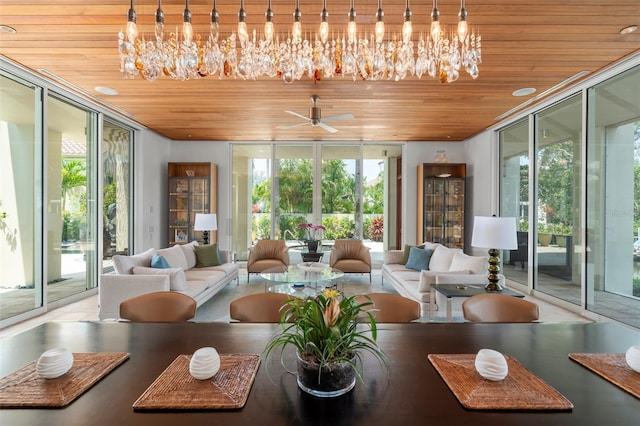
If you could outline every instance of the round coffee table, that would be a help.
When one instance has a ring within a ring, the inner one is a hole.
[[[285,272],[281,267],[267,269],[260,274],[264,280],[273,283],[265,290],[269,292],[283,293],[302,297],[309,296],[314,296],[326,288],[333,288],[337,285],[333,281],[345,275],[342,271],[328,266],[322,267],[320,265],[312,270],[304,270],[296,265],[290,265]],[[319,283],[327,283],[324,285],[319,285]]]

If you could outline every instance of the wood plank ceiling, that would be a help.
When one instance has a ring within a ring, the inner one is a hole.
[[[462,141],[495,124],[497,117],[582,71],[594,72],[640,50],[640,31],[625,35],[619,33],[623,27],[640,24],[640,2],[636,0],[593,0],[571,1],[543,0],[467,0],[466,5],[470,26],[482,35],[482,62],[478,79],[473,80],[464,72],[455,83],[443,84],[428,77],[409,77],[401,81],[366,81],[340,77],[327,78],[316,82],[307,77],[289,84],[277,79],[246,80],[212,77],[179,82],[163,77],[152,83],[138,79],[123,79],[118,67],[117,33],[125,27],[129,0],[0,0],[0,23],[17,29],[15,34],[0,32],[0,51],[3,56],[37,72],[43,70],[128,113],[138,122],[173,140],[251,141],[278,140]],[[297,124],[300,120],[284,111],[291,110],[307,115],[311,95],[319,95],[323,117],[352,112],[356,118],[330,123],[340,131],[331,134],[319,127],[304,126],[286,130],[277,127]],[[414,0],[409,3],[413,13],[414,43],[428,30],[432,0]],[[272,0],[276,29],[282,35],[290,30],[295,0]],[[195,33],[207,35],[212,0],[190,0]],[[135,0],[139,32],[152,35],[156,0]],[[235,31],[240,1],[218,0],[222,35]],[[382,0],[388,33],[400,30],[406,0]],[[355,0],[359,30],[373,31],[378,0]],[[315,32],[320,20],[321,0],[300,0],[304,32]],[[267,0],[244,0],[249,30],[262,31]],[[341,31],[346,25],[349,3],[345,0],[326,0],[330,23],[334,31]],[[163,0],[167,31],[181,25],[184,0]],[[439,0],[442,25],[456,25],[460,4],[458,0]],[[535,87],[536,93],[527,97],[514,97],[511,92],[524,87]],[[96,92],[97,85],[113,88],[120,93],[116,96],[106,96]]]

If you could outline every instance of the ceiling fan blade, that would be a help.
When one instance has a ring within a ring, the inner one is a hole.
[[[306,125],[310,125],[312,123],[309,121],[305,121],[307,122],[304,122],[292,125],[286,126],[277,126],[277,129],[285,130],[302,126]]]
[[[317,124],[317,125],[322,128],[332,133],[336,133],[338,130],[330,126],[325,124],[322,121]]]
[[[339,120],[350,119],[355,117],[354,115],[350,113],[345,113],[347,114],[342,114],[328,117],[320,119],[323,122],[335,121]]]
[[[306,121],[310,121],[310,119],[306,116],[305,116],[293,111],[286,110],[285,112],[300,118]]]

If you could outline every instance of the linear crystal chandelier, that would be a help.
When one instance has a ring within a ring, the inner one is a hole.
[[[176,80],[196,79],[211,76],[251,79],[265,77],[282,79],[286,84],[301,79],[305,74],[316,81],[339,76],[367,80],[400,80],[413,75],[420,78],[425,74],[444,83],[457,81],[462,67],[474,80],[478,77],[481,60],[481,37],[469,31],[464,0],[461,1],[457,30],[445,31],[441,26],[437,0],[433,1],[430,32],[419,38],[416,52],[412,39],[412,14],[408,0],[404,11],[402,33],[398,34],[385,32],[382,0],[378,0],[374,31],[370,34],[357,28],[354,0],[350,0],[347,29],[343,30],[330,29],[326,0],[322,0],[322,10],[317,31],[302,32],[302,13],[296,0],[292,25],[284,31],[276,32],[271,0],[267,0],[264,29],[260,32],[255,28],[251,33],[247,27],[247,15],[244,8],[244,0],[240,0],[236,32],[226,35],[220,34],[220,16],[214,0],[210,18],[210,30],[208,35],[194,35],[189,7],[189,0],[185,0],[182,31],[165,34],[164,17],[160,0],[155,15],[155,34],[148,37],[138,35],[134,2],[131,0],[126,29],[119,33],[120,70],[125,78],[141,77],[152,82],[163,75]],[[340,34],[330,38],[330,34]]]

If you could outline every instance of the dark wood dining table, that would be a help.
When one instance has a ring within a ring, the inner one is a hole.
[[[131,406],[177,356],[192,353],[200,347],[213,346],[222,354],[243,353],[261,354],[267,342],[280,327],[276,324],[183,323],[178,324],[88,322],[51,322],[0,341],[0,376],[4,377],[35,360],[44,350],[63,346],[76,353],[91,352],[129,352],[130,357],[65,408],[5,408],[0,411],[0,425],[193,425],[204,424],[227,425],[481,425],[638,425],[640,417],[640,400],[568,358],[569,353],[624,353],[629,346],[640,343],[640,332],[610,323],[544,323],[522,324],[434,323],[380,324],[378,340],[389,359],[389,370],[383,369],[373,357],[364,356],[364,383],[358,382],[353,391],[341,398],[323,399],[310,396],[298,389],[295,376],[286,372],[277,359],[262,360],[244,408],[234,410],[136,411]],[[463,407],[428,360],[428,354],[473,354],[482,348],[491,348],[511,356],[573,403],[571,411],[530,411],[470,410]],[[285,361],[293,369],[295,354],[286,353]]]

